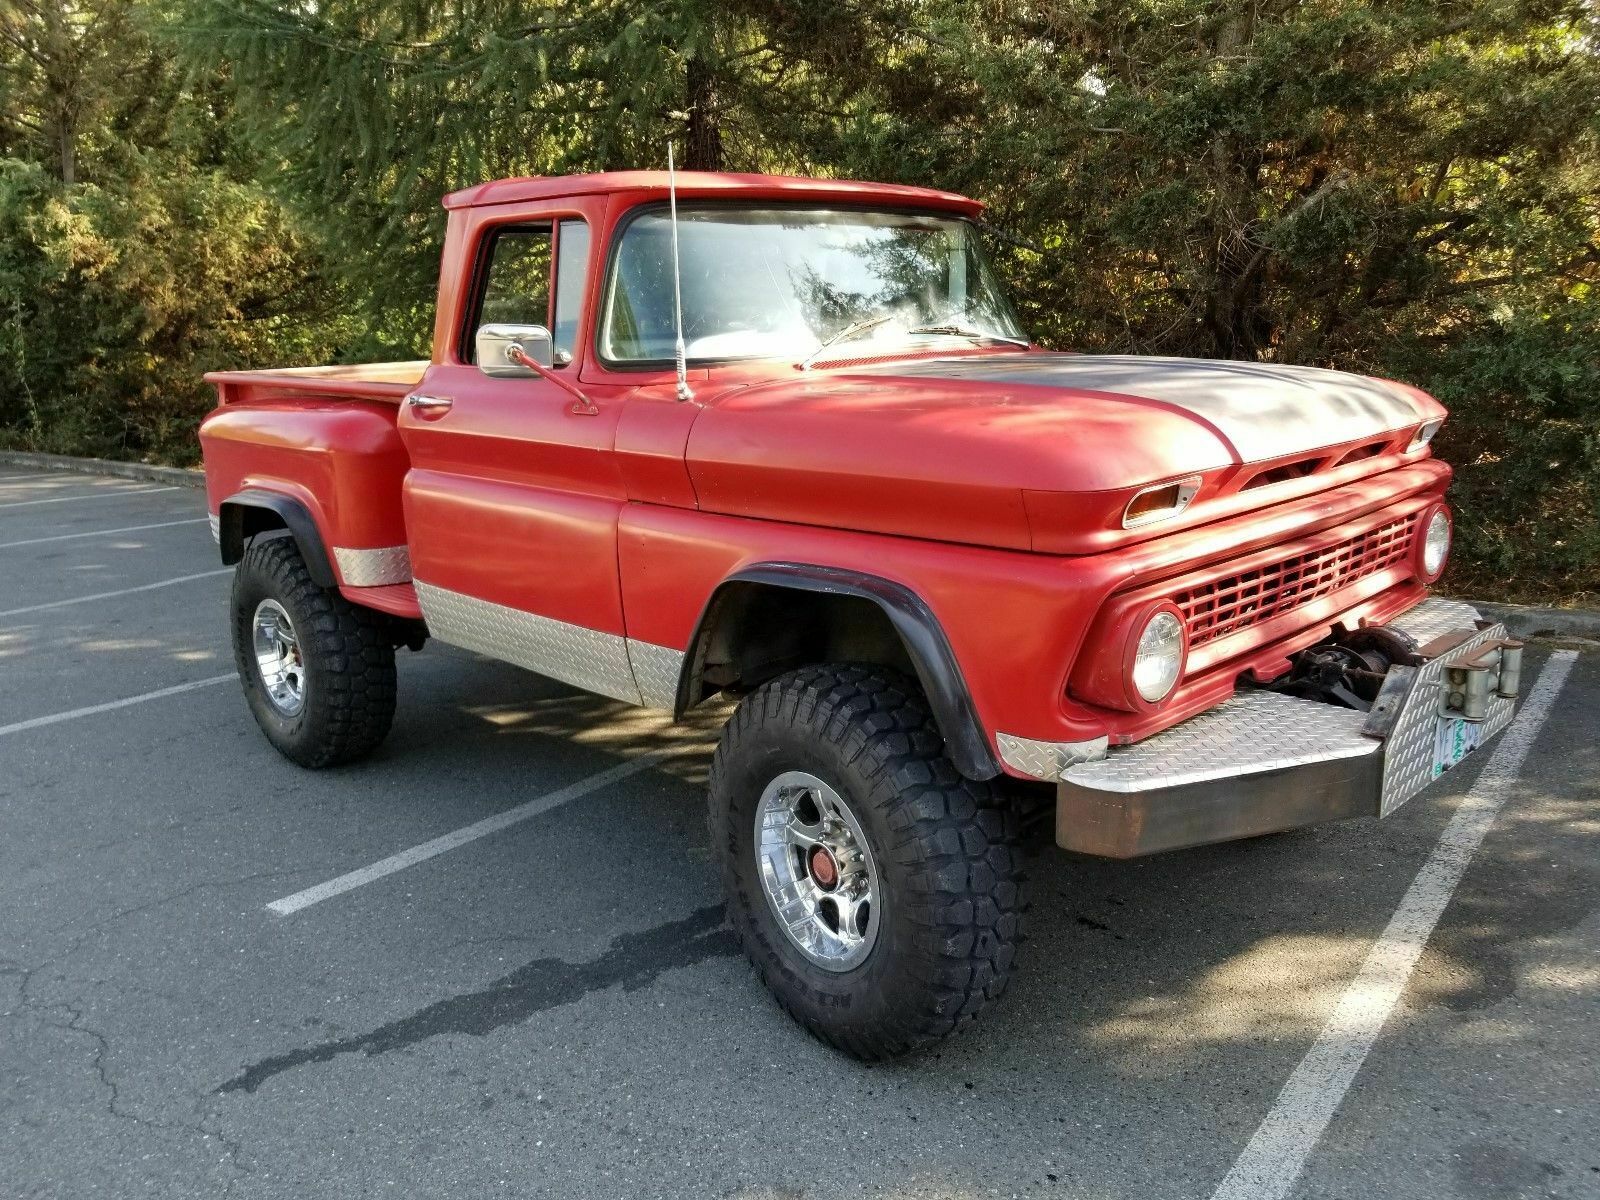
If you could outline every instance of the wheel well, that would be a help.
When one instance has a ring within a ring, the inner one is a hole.
[[[857,663],[893,668],[919,681],[955,765],[968,779],[987,780],[1000,775],[1000,766],[981,724],[955,655],[935,615],[915,593],[900,583],[852,571],[794,563],[775,562],[746,567],[721,585],[712,597],[691,640],[675,705],[679,714],[717,693],[743,694],[790,670],[816,663]]]
[[[915,665],[885,612],[874,601],[858,596],[805,591],[756,583],[736,582],[723,587],[707,614],[683,706],[690,707],[722,691],[741,695],[786,672],[815,662],[872,663],[915,675]]]
[[[321,587],[334,587],[336,583],[330,560],[314,520],[304,505],[291,497],[261,490],[247,490],[225,500],[219,507],[219,541],[222,563],[232,566],[243,557],[245,546],[253,537],[285,530],[295,541],[315,582]]]
[[[264,508],[245,506],[235,506],[238,514],[238,532],[243,543],[248,543],[251,538],[259,534],[275,530],[288,530],[288,524],[277,512]]]

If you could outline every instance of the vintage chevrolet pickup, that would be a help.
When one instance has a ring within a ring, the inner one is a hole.
[[[436,638],[628,703],[682,713],[718,694],[738,700],[712,762],[709,817],[732,922],[761,978],[795,1019],[835,1047],[868,1060],[904,1053],[953,1032],[1007,986],[1025,905],[1018,849],[1024,814],[1054,813],[1055,841],[1070,851],[1124,857],[1391,811],[1511,719],[1521,648],[1465,604],[1427,597],[1450,550],[1449,470],[1429,450],[1445,410],[1414,387],[1329,370],[1252,363],[1050,353],[1029,344],[983,249],[977,202],[933,190],[851,182],[702,174],[625,173],[490,182],[450,195],[431,361],[213,373],[220,403],[201,428],[212,522],[224,563],[237,565],[230,610],[238,669],[252,713],[273,746],[307,768],[352,762],[380,744],[395,712],[397,647]]]

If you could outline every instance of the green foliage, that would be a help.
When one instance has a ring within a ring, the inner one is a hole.
[[[1453,410],[1439,449],[1458,466],[1459,541],[1451,586],[1522,599],[1600,598],[1600,25],[1586,0],[816,0],[318,0],[14,0],[0,12],[0,155],[15,158],[0,181],[0,437],[54,447],[193,456],[184,438],[204,402],[195,378],[205,365],[406,355],[426,348],[443,222],[438,195],[491,177],[660,165],[672,137],[686,166],[875,178],[938,185],[978,196],[1021,241],[1000,248],[1032,333],[1059,347],[1312,362],[1404,378],[1438,394]]]
[[[1457,333],[1442,352],[1426,338],[1393,349],[1394,372],[1429,390],[1453,411],[1440,437],[1439,453],[1458,469],[1452,499],[1457,511],[1457,547],[1450,583],[1458,593],[1532,602],[1600,603],[1600,328],[1600,296],[1589,290],[1581,297],[1492,310]]]
[[[335,289],[309,272],[303,239],[280,208],[256,187],[210,172],[167,171],[158,177],[121,181],[115,189],[87,183],[64,189],[35,165],[0,159],[0,427],[7,441],[30,449],[191,463],[198,457],[194,429],[209,405],[210,390],[199,377],[207,369],[326,359],[348,337]]]
[[[180,73],[171,46],[161,40],[164,5],[136,0],[18,0],[0,13],[0,283],[0,444],[38,450],[191,462],[199,455],[193,432],[211,397],[200,375],[212,368],[327,359],[360,336],[340,284],[325,271],[319,245],[261,181],[265,164],[229,135],[227,97],[215,76]]]
[[[678,165],[692,169],[822,169],[783,131],[829,111],[834,70],[870,71],[857,36],[871,21],[840,0],[798,5],[757,0],[457,0],[444,6],[420,0],[331,0],[311,7],[259,0],[193,0],[177,32],[197,70],[225,61],[243,129],[279,165],[273,181],[301,210],[323,216],[321,232],[371,305],[362,314],[384,341],[425,353],[444,215],[437,203],[442,193],[490,178],[664,166],[667,139],[680,138]]]
[[[1026,4],[928,0],[898,58],[905,70],[867,92],[879,126],[833,144],[833,159],[845,173],[936,182],[985,197],[996,220],[1044,249],[1011,254],[1012,276],[1035,334],[1078,349],[1266,359],[1334,366],[1399,377],[1436,392],[1454,413],[1439,448],[1460,466],[1461,535],[1450,586],[1525,599],[1600,597],[1600,477],[1595,456],[1600,407],[1600,21],[1582,0],[1495,0],[1491,3],[1326,0],[1280,5],[1192,0],[1073,0]]]

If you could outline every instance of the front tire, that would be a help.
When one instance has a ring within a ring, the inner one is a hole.
[[[1017,851],[1018,820],[990,785],[963,779],[949,760],[926,704],[913,682],[895,674],[866,666],[816,666],[783,675],[748,696],[733,715],[716,752],[710,778],[712,846],[720,856],[730,919],[758,975],[785,1009],[817,1038],[857,1058],[874,1061],[903,1055],[949,1036],[1002,994],[1010,978],[1025,902]]]
[[[256,538],[246,550],[234,576],[231,600],[231,625],[236,664],[251,713],[271,744],[293,762],[313,770],[352,762],[370,754],[382,742],[392,723],[396,702],[395,652],[389,623],[382,615],[349,603],[335,590],[317,586],[291,537]]]

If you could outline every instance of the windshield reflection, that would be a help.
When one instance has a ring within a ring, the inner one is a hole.
[[[848,352],[858,355],[911,345],[948,346],[953,337],[966,343],[990,337],[1020,341],[1023,333],[970,221],[940,215],[781,208],[679,208],[679,232],[686,353],[693,360],[779,357],[797,360]],[[674,345],[671,231],[668,213],[651,209],[625,226],[606,294],[600,337],[601,356],[614,363],[670,362]]]

